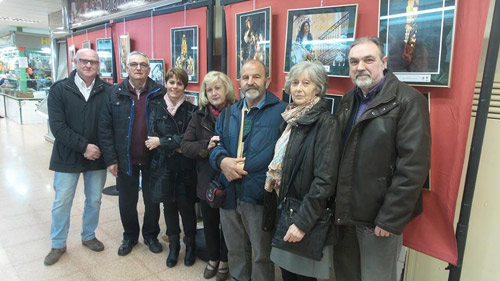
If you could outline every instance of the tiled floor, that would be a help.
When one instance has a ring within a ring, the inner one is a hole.
[[[143,280],[204,280],[202,276],[205,263],[199,260],[190,268],[184,266],[182,262],[184,249],[180,252],[180,263],[170,270],[165,264],[167,244],[162,242],[164,250],[161,254],[152,254],[143,243],[139,243],[127,257],[119,257],[116,253],[121,241],[122,228],[119,216],[117,197],[103,195],[99,226],[95,235],[105,244],[105,251],[98,253],[93,252],[81,245],[80,231],[84,197],[81,183],[78,187],[72,210],[70,231],[67,243],[67,251],[57,264],[50,266],[44,266],[43,259],[50,249],[51,244],[50,240],[51,208],[54,195],[52,186],[53,174],[48,168],[52,144],[44,139],[48,125],[20,125],[11,119],[2,118],[0,122],[0,280],[10,281],[19,280]],[[111,185],[116,182],[110,174],[106,185]],[[143,215],[143,204],[139,202],[139,213]],[[161,221],[162,234],[165,230],[165,223]]]

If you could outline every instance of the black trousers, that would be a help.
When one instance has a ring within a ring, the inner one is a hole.
[[[282,275],[282,280],[285,281],[314,281],[318,280],[316,278],[299,275],[288,271],[280,267]]]
[[[185,237],[196,237],[196,220],[195,203],[188,199],[182,198],[173,202],[170,201],[164,202],[164,214],[167,227],[166,233],[168,236],[175,235],[179,235],[181,231],[179,224],[179,212],[182,219]]]
[[[224,238],[222,230],[220,227],[220,214],[218,208],[211,208],[205,200],[200,200],[200,205],[202,213],[203,219],[205,239],[207,248],[209,253],[209,259],[213,261],[219,260],[223,262],[228,262],[228,252],[226,244]]]
[[[123,235],[123,239],[128,240],[138,240],[140,231],[139,221],[138,217],[137,206],[139,195],[139,176],[141,171],[141,173],[143,200],[145,205],[144,220],[142,228],[142,236],[146,239],[156,239],[160,231],[159,222],[160,211],[159,204],[152,203],[149,188],[149,169],[147,166],[137,165],[133,165],[131,176],[121,172],[118,173],[117,183],[117,187],[119,190],[119,207],[121,220],[124,230]]]

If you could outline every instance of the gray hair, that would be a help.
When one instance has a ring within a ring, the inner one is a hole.
[[[200,89],[199,98],[199,105],[200,109],[205,108],[209,103],[206,91],[207,84],[212,84],[218,81],[221,81],[225,88],[226,94],[226,101],[229,101],[230,105],[236,101],[236,97],[234,91],[233,83],[227,75],[221,72],[217,71],[211,71],[206,74],[204,78]]]
[[[134,51],[132,52],[127,55],[127,59],[126,61],[127,65],[129,64],[130,60],[131,57],[135,55],[140,55],[146,58],[146,60],[149,66],[149,59],[147,55],[143,52],[138,51]]]
[[[244,65],[248,63],[256,63],[261,64],[265,71],[265,78],[268,78],[269,76],[269,69],[262,61],[254,59],[250,59],[244,63],[242,67],[242,69]]]
[[[317,89],[317,95],[321,97],[325,95],[328,88],[328,77],[323,65],[315,60],[314,62],[308,61],[304,61],[297,64],[292,67],[289,73],[286,77],[285,86],[285,91],[290,94],[291,92],[290,88],[293,81],[300,75],[304,73],[308,74],[309,77],[312,83],[314,83]]]
[[[351,45],[348,50],[348,54],[350,55],[350,53],[351,49],[355,46],[363,43],[370,42],[374,44],[378,47],[380,54],[380,59],[383,59],[385,56],[384,47],[382,43],[378,37],[362,37],[354,40],[354,41]]]

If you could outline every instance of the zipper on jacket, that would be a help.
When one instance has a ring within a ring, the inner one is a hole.
[[[128,167],[128,171],[127,173],[130,177],[131,175],[131,166],[132,166],[130,154],[130,147],[131,137],[132,127],[134,116],[134,109],[135,103],[133,98],[131,97],[128,98],[132,101],[131,102],[130,113],[128,130],[127,139],[127,153]]]

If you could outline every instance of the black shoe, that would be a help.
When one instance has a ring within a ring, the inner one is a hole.
[[[186,248],[186,252],[184,260],[184,265],[187,266],[191,266],[195,263],[196,257],[196,248],[195,237],[193,236],[191,237],[185,237],[184,241],[185,241]]]
[[[167,267],[171,268],[175,266],[177,264],[179,252],[180,250],[180,243],[179,236],[177,235],[170,235],[169,238],[170,241],[169,246],[169,253],[166,262]]]
[[[122,243],[119,248],[118,253],[119,256],[125,256],[129,254],[132,250],[135,245],[137,244],[137,240],[123,240]]]
[[[203,277],[204,275],[204,279],[210,279],[215,276],[216,276],[218,270],[219,262],[217,261],[218,262],[209,261],[206,266],[204,272]],[[212,265],[211,263],[212,262],[216,265]]]
[[[161,253],[162,251],[162,246],[157,239],[149,238],[145,238],[144,241],[144,243],[148,246],[150,251],[154,253]]]

